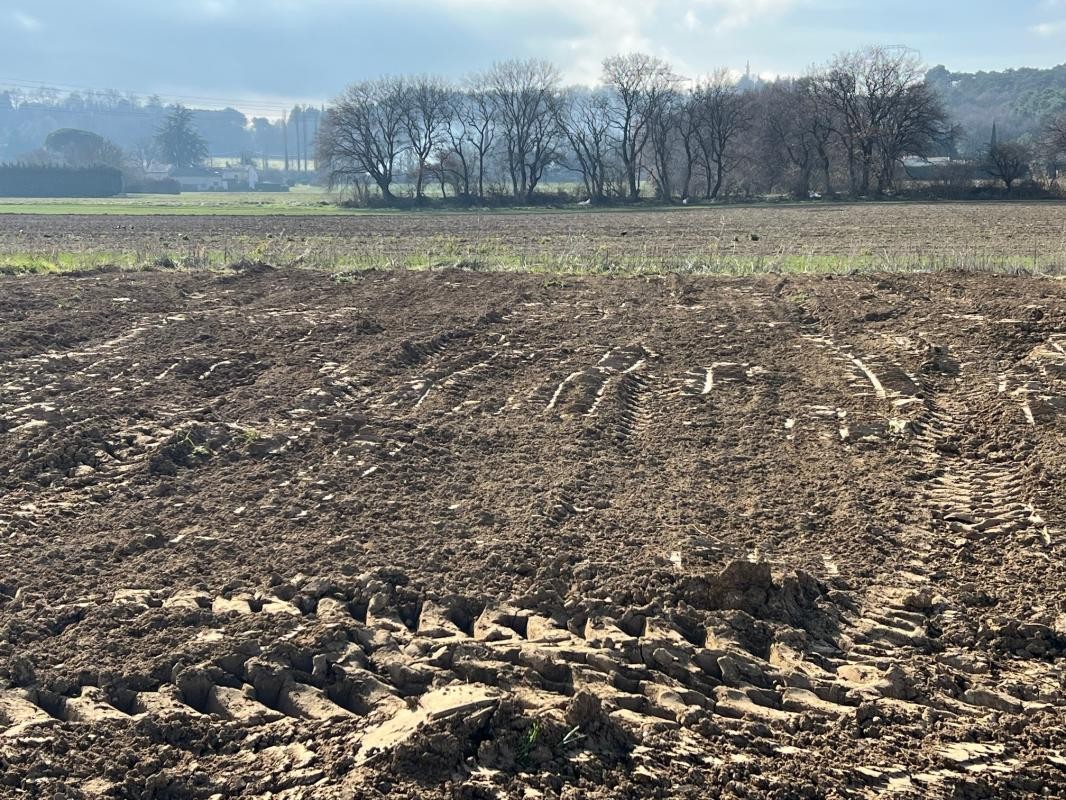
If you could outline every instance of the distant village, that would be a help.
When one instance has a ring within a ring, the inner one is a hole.
[[[258,169],[252,164],[229,166],[218,168],[199,166],[176,168],[172,165],[153,162],[145,169],[145,177],[151,181],[162,181],[171,180],[179,184],[181,191],[190,192],[234,192],[257,191],[260,182]],[[270,191],[279,191],[276,187]]]
[[[156,98],[140,99],[110,92],[58,94],[18,88],[0,91],[0,196],[102,196],[143,193],[286,191],[294,184],[316,181],[314,146],[322,110],[312,106],[296,106],[275,118],[249,117],[231,108],[221,110],[189,109],[179,104],[165,105]]]
[[[927,71],[910,50],[892,46],[842,55],[800,78],[763,79],[748,66],[739,76],[724,69],[696,82],[683,78],[664,60],[638,53],[606,58],[600,84],[566,87],[556,66],[541,61],[500,63],[471,83],[411,74],[353,82],[330,108],[298,105],[276,117],[248,117],[234,109],[202,110],[109,92],[57,94],[0,89],[0,196],[71,197],[194,192],[279,192],[301,183],[340,188],[354,204],[448,202],[461,204],[602,203],[649,201],[683,204],[764,198],[819,199],[823,198],[1061,196],[1060,164],[1066,163],[1066,113],[1053,101],[1066,75],[1052,70],[968,76],[938,67]],[[1015,97],[1018,80],[1041,90],[1044,99],[1023,119],[1004,102],[976,104],[991,82],[1002,97]],[[891,111],[879,125],[867,124],[868,109],[838,85],[862,85]],[[891,75],[895,92],[868,81],[881,72]],[[512,106],[533,103],[517,116]]]

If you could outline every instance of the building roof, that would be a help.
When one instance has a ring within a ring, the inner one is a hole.
[[[191,168],[176,169],[171,173],[171,177],[179,178],[186,177],[221,177],[221,170],[213,169],[202,167],[189,167]]]

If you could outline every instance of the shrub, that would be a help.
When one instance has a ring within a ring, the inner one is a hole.
[[[283,183],[267,182],[259,182],[256,187],[255,191],[260,192],[289,192],[289,186]]]
[[[146,178],[129,182],[126,186],[126,193],[181,194],[181,184],[176,180],[171,178],[159,179]]]
[[[45,165],[8,164],[0,166],[0,196],[7,197],[109,197],[123,193],[123,178],[120,170],[112,167],[95,167],[79,168]]]

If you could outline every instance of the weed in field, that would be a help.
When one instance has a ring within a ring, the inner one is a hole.
[[[828,210],[790,209],[767,211],[744,209],[643,213],[639,221],[612,210],[576,224],[574,216],[556,212],[553,219],[534,213],[485,216],[468,214],[462,223],[457,213],[418,217],[409,213],[404,223],[361,223],[347,236],[348,226],[318,226],[311,235],[282,218],[263,226],[203,223],[205,236],[132,237],[77,236],[72,245],[48,247],[52,231],[38,239],[46,248],[25,247],[32,237],[0,235],[0,272],[8,274],[70,272],[100,268],[123,269],[221,270],[241,261],[350,274],[369,269],[454,269],[586,275],[627,275],[640,274],[747,275],[759,273],[822,273],[957,270],[982,272],[1060,274],[1066,266],[1066,240],[1033,234],[1027,247],[995,235],[1035,213],[1032,209],[1010,210],[1018,216],[999,223],[994,208],[975,222],[969,209],[902,205],[897,208],[836,207]],[[1040,207],[1041,220],[1053,228],[1059,218],[1054,208]],[[902,223],[885,216],[899,213]],[[40,203],[51,210],[64,206]]]
[[[751,255],[710,253],[705,257],[675,256],[645,253],[543,253],[536,255],[516,252],[501,245],[442,258],[438,251],[421,249],[401,254],[390,254],[370,248],[360,251],[347,251],[334,246],[304,250],[296,257],[282,247],[263,242],[248,248],[211,249],[204,246],[193,246],[183,253],[154,253],[88,250],[41,253],[24,252],[0,254],[0,274],[9,275],[77,272],[102,268],[137,271],[146,269],[189,270],[220,270],[239,262],[268,263],[282,267],[324,270],[335,273],[337,282],[348,281],[353,273],[368,269],[408,269],[412,270],[455,269],[587,275],[682,274],[739,276],[766,273],[809,273],[966,271],[994,273],[1061,274],[1066,257],[948,253],[930,254],[901,253],[857,254],[761,254]]]
[[[530,726],[518,743],[516,750],[516,762],[520,768],[526,769],[532,765],[532,754],[539,742],[542,731],[539,720],[533,720]]]
[[[242,428],[241,431],[242,439],[245,446],[249,445],[262,438],[261,432],[253,428]]]

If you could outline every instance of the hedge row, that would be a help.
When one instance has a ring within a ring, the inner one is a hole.
[[[46,165],[0,164],[0,197],[110,197],[123,193],[123,178],[120,170],[109,167],[76,168]]]
[[[136,180],[127,184],[124,191],[128,194],[141,194],[145,193],[164,194],[181,194],[182,187],[178,181],[172,178],[158,179],[145,178],[141,180]]]

